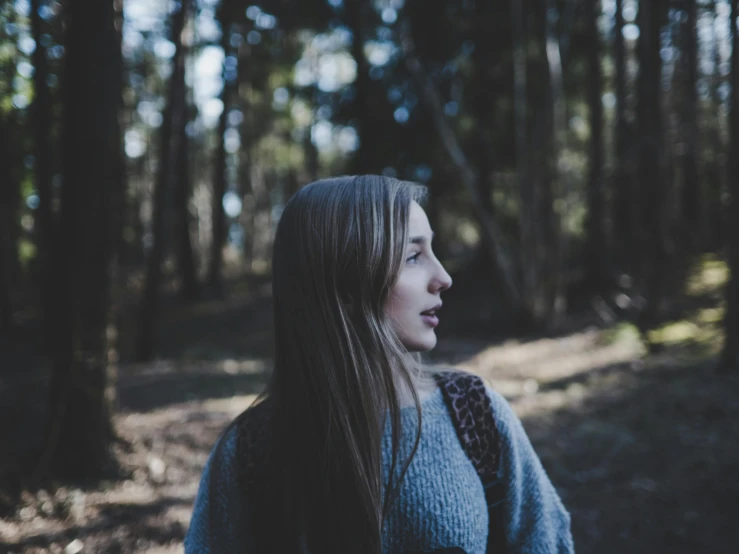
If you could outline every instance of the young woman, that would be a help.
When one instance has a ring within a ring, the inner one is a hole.
[[[273,255],[275,357],[273,374],[264,394],[226,429],[215,447],[204,470],[185,544],[186,553],[253,552],[343,554],[413,553],[456,547],[455,553],[485,554],[488,543],[488,510],[481,480],[460,442],[434,376],[434,369],[422,365],[419,355],[434,348],[442,293],[451,287],[452,280],[432,251],[433,232],[421,206],[426,190],[420,185],[377,176],[356,176],[322,180],[305,186],[287,202],[277,229]],[[502,540],[509,552],[554,553],[573,552],[569,517],[538,459],[519,421],[501,395],[486,389],[500,436],[500,475],[505,490]]]

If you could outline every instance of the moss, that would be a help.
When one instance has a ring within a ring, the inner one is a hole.
[[[621,322],[615,326],[604,331],[602,335],[602,342],[607,345],[611,345],[625,342],[636,343],[640,342],[640,334],[638,328],[633,324],[629,322]]]
[[[727,264],[713,255],[704,255],[691,270],[686,283],[686,295],[694,297],[709,294],[722,290],[728,281],[729,276],[729,272]]]

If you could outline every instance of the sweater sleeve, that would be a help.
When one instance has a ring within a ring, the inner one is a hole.
[[[245,508],[240,497],[237,483],[236,460],[236,434],[232,427],[221,437],[212,450],[203,471],[193,510],[191,521],[184,543],[185,554],[215,554],[221,552],[254,552],[248,542],[249,532],[243,528],[245,519],[243,515]]]
[[[502,452],[501,475],[506,491],[504,514],[507,542],[510,553],[543,554],[575,553],[570,527],[570,517],[535,452],[521,422],[504,398],[488,387],[488,393],[502,441]]]

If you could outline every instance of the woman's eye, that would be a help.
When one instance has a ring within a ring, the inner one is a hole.
[[[422,252],[419,252],[409,257],[406,261],[408,262],[412,262],[416,261],[419,257],[421,253]]]

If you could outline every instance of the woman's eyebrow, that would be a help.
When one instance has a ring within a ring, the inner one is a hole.
[[[410,237],[409,239],[409,243],[414,244],[422,245],[427,241],[427,237],[423,235],[419,235],[421,236]],[[431,239],[433,239],[434,235],[433,231],[431,234]]]

